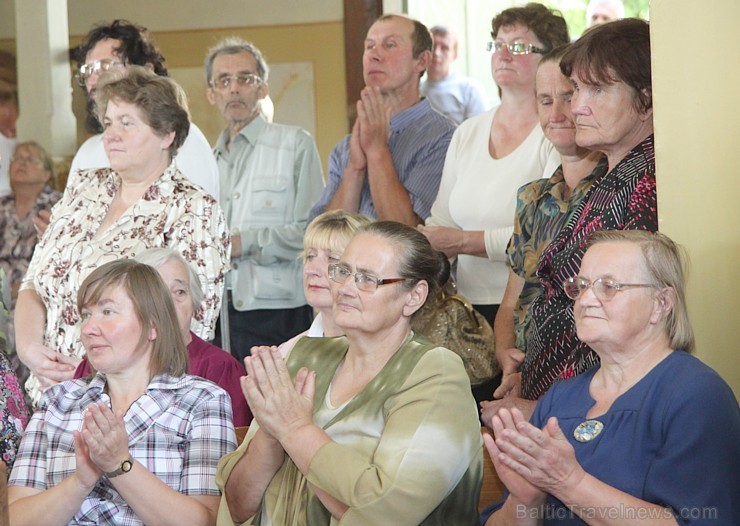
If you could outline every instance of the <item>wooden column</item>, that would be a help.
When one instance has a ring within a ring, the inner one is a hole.
[[[344,26],[346,85],[346,99],[348,119],[348,129],[350,131],[356,117],[356,103],[359,98],[360,92],[364,86],[362,61],[365,37],[369,28],[383,13],[383,0],[344,0]]]

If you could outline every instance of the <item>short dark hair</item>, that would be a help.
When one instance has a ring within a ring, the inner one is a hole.
[[[501,12],[492,19],[492,28],[491,37],[495,39],[501,27],[517,25],[525,26],[535,34],[547,51],[559,46],[567,44],[570,40],[566,21],[560,12],[538,3],[529,3],[522,7],[512,7]]]
[[[78,68],[85,63],[87,54],[94,48],[97,43],[103,40],[118,40],[122,43],[116,50],[120,58],[127,64],[143,66],[150,65],[156,74],[162,76],[167,76],[168,72],[164,63],[166,59],[150,39],[147,28],[122,19],[117,19],[109,24],[101,24],[94,27],[89,31],[82,42],[71,51],[71,58],[76,61]]]
[[[150,378],[166,372],[173,376],[180,376],[188,372],[188,353],[182,337],[176,312],[170,292],[155,269],[132,259],[119,259],[100,266],[85,278],[78,291],[77,303],[80,314],[85,306],[96,303],[105,291],[113,286],[120,285],[125,289],[134,306],[135,313],[143,329],[139,344],[144,343],[148,327],[154,327],[157,332],[149,362]]]
[[[398,18],[407,20],[413,24],[413,30],[411,35],[412,43],[412,55],[416,60],[425,51],[432,53],[434,44],[432,35],[429,29],[424,24],[417,20],[405,16],[392,14],[387,14],[378,18],[378,21],[383,21],[390,20],[394,18]],[[420,72],[420,77],[423,76],[424,72]]]
[[[560,62],[561,71],[569,78],[575,73],[589,84],[612,84],[616,82],[622,82],[636,90],[635,109],[641,114],[652,108],[651,54],[649,23],[638,18],[628,18],[593,27],[571,46]]]
[[[161,137],[175,131],[175,137],[169,148],[170,155],[174,156],[187,137],[190,125],[188,113],[180,101],[184,96],[182,89],[171,79],[159,76],[140,66],[130,66],[118,74],[111,74],[102,79],[96,90],[95,99],[99,121],[103,122],[109,100],[119,100],[136,106],[141,112],[146,123]]]

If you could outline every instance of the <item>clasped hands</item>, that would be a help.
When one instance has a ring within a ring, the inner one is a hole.
[[[391,108],[385,102],[379,88],[366,86],[361,92],[361,97],[357,104],[357,115],[350,138],[350,155],[349,164],[357,172],[365,171],[367,167],[367,158],[375,150],[379,148],[388,148],[388,142],[390,135],[390,120]]]
[[[66,355],[54,351],[48,347],[40,344],[32,344],[28,346],[26,364],[29,368],[38,378],[43,387],[46,388],[60,382],[73,379],[75,370],[82,359]]]
[[[305,368],[301,368],[296,375],[295,384],[291,378],[284,361],[277,347],[260,346],[251,348],[251,355],[244,359],[247,375],[241,378],[242,389],[260,429],[281,443],[285,437],[293,434],[304,426],[313,425],[313,400],[315,388],[315,372],[310,372]]]
[[[112,409],[104,403],[88,405],[83,417],[83,425],[81,431],[74,431],[76,466],[75,475],[85,489],[92,489],[103,473],[114,471],[120,467],[122,462],[129,457],[128,437],[121,412],[114,413]]]
[[[484,435],[484,442],[498,474],[513,497],[526,506],[534,507],[543,504],[548,493],[555,495],[575,486],[584,478],[585,472],[576,459],[574,449],[563,434],[555,417],[551,417],[543,428],[539,429],[527,421],[518,409],[504,409],[499,410],[491,419],[492,436],[488,431]]]

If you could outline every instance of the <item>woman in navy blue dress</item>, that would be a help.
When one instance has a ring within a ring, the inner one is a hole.
[[[496,437],[486,436],[485,441],[498,473],[510,492],[502,503],[492,506],[483,516],[486,526],[501,524],[740,524],[740,411],[733,392],[717,373],[690,354],[695,343],[685,304],[685,282],[680,250],[670,239],[659,233],[614,230],[592,233],[578,276],[567,279],[562,288],[575,303],[574,310],[577,335],[600,357],[600,364],[582,375],[556,383],[539,402],[529,424],[518,410],[501,409],[490,423]]]

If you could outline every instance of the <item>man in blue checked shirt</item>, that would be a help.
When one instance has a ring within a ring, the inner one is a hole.
[[[399,15],[385,15],[376,21],[367,33],[363,58],[363,72],[366,85],[357,104],[357,117],[351,134],[335,147],[329,159],[327,185],[321,197],[310,212],[309,221],[326,210],[341,209],[383,220],[393,220],[415,227],[428,217],[438,190],[446,153],[455,125],[432,108],[428,100],[422,100],[419,89],[420,79],[431,61],[433,42],[429,29],[419,22]]]

